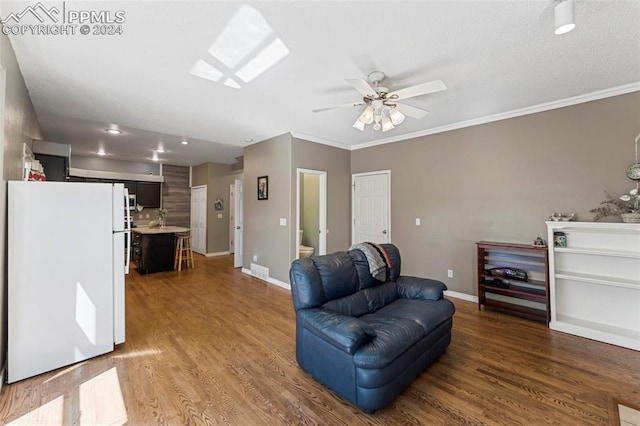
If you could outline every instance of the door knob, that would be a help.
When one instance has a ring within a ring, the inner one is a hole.
[[[385,234],[387,234],[387,230],[383,230],[382,233],[383,234],[387,235]]]
[[[236,228],[235,229],[239,230],[242,228],[240,226],[236,226]]]

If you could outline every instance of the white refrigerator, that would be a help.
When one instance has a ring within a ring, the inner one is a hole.
[[[129,211],[127,191],[122,184],[8,181],[8,382],[10,383],[112,351],[115,344],[125,342],[125,275],[129,269],[130,231],[124,214]]]

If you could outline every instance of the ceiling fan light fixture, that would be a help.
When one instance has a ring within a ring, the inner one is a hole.
[[[391,130],[395,127],[394,125],[388,117],[384,116],[383,116],[381,120],[382,133],[383,132],[385,132]]]
[[[360,116],[358,120],[362,121],[365,124],[370,124],[373,122],[374,116],[374,108],[371,106],[367,106],[367,107],[364,111]]]
[[[365,124],[361,119],[361,117],[360,117],[354,122],[353,127],[357,129],[357,130],[364,131],[365,125]]]
[[[561,35],[569,32],[575,28],[574,17],[574,0],[561,0],[559,4],[556,5],[554,10],[555,26],[555,35]]]
[[[399,110],[395,107],[394,107],[390,110],[389,114],[391,121],[393,125],[398,125],[402,123],[405,119],[405,115]]]

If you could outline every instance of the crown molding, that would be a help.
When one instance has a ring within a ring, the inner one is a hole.
[[[410,133],[389,138],[353,145],[348,149],[355,150],[397,142],[459,129],[527,115],[551,110],[588,102],[635,92],[640,91],[640,81],[629,84],[615,87],[559,100],[492,115],[460,122],[425,130]]]
[[[351,146],[327,139],[316,136],[311,135],[295,131],[291,131],[290,133],[292,137],[308,141],[330,146],[347,150],[352,150]]]

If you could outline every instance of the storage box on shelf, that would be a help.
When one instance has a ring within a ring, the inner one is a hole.
[[[478,303],[479,310],[483,306],[498,309],[505,312],[549,323],[549,282],[547,248],[537,247],[531,245],[482,241],[477,243]],[[527,278],[523,279],[515,274],[500,276],[490,271],[495,268],[507,268],[513,270],[524,270]]]
[[[630,223],[566,222],[547,222],[549,240],[553,241],[553,232],[565,233],[566,247],[549,247],[550,277],[551,329],[633,349],[640,350],[640,224]]]

